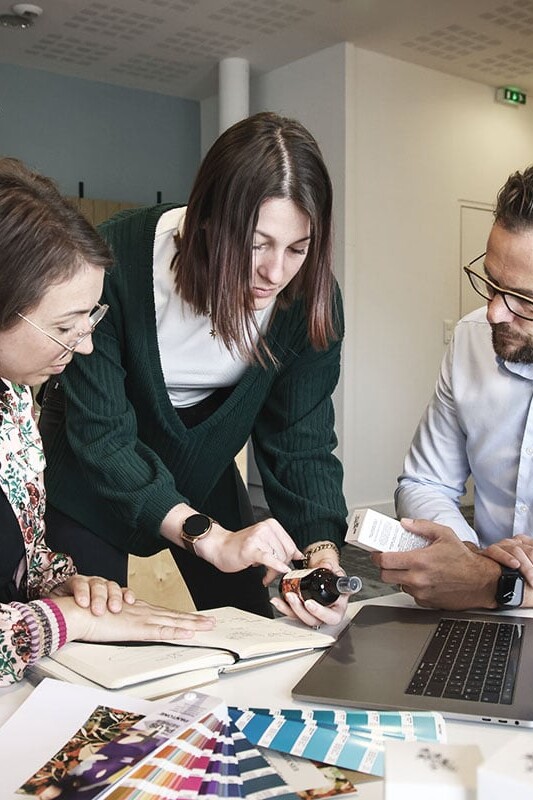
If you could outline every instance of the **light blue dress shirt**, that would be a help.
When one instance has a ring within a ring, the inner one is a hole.
[[[405,461],[395,496],[397,516],[432,520],[452,528],[460,539],[486,546],[501,539],[520,534],[533,535],[533,365],[509,363],[497,357],[492,347],[491,328],[486,319],[486,308],[481,308],[464,317],[456,326],[453,338],[443,360],[434,395],[420,422]],[[468,524],[459,510],[459,501],[465,490],[465,482],[471,473],[475,484],[475,532]]]

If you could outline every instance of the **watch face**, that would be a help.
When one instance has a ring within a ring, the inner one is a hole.
[[[210,529],[212,522],[208,516],[203,514],[194,514],[186,519],[183,524],[183,530],[188,537],[198,537],[205,533]]]
[[[519,607],[523,602],[524,584],[522,576],[517,572],[510,572],[508,573],[503,573],[499,580],[496,600],[498,605],[510,608]]]

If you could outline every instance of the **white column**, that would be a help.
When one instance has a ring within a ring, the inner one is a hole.
[[[249,63],[246,59],[233,57],[223,59],[219,63],[219,134],[235,123],[249,115]]]

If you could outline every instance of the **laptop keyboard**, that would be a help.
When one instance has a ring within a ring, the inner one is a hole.
[[[440,697],[479,702],[511,704],[517,671],[522,631],[522,625],[508,622],[489,622],[442,618],[419,663],[407,690],[407,694]]]

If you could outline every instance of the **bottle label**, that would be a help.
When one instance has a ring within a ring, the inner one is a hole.
[[[301,569],[299,570],[292,570],[281,577],[279,592],[284,599],[286,593],[293,592],[303,601],[303,600],[300,590],[300,580],[316,570],[312,569]]]

